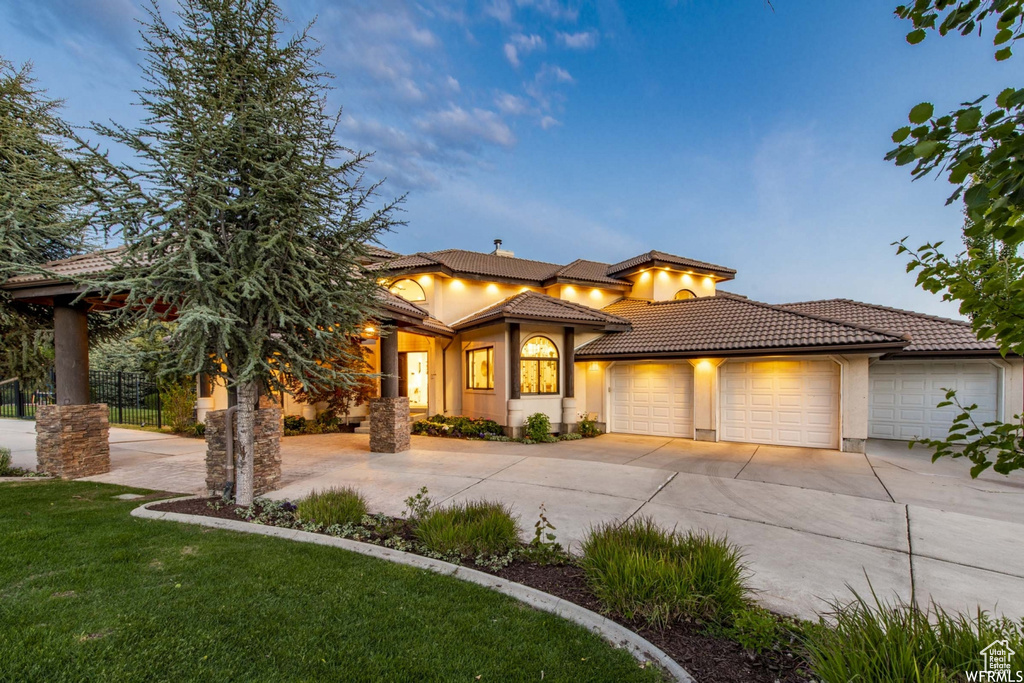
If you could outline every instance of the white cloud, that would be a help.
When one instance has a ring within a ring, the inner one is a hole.
[[[521,8],[530,8],[554,20],[574,22],[578,19],[579,12],[577,8],[562,4],[555,0],[516,0],[517,5]]]
[[[539,83],[549,82],[564,83],[571,83],[575,81],[568,71],[559,66],[544,63],[536,75],[536,81]]]
[[[458,80],[453,77],[449,75],[446,79],[445,84],[449,90],[456,93],[461,92],[461,86]]]
[[[503,47],[504,55],[514,67],[518,68],[521,62],[520,56],[545,48],[545,40],[540,36],[535,34],[527,35],[520,33],[510,37],[508,42]]]
[[[595,30],[585,31],[572,33],[558,32],[557,36],[560,42],[567,48],[580,50],[591,49],[597,46],[598,38],[598,32]]]
[[[561,122],[549,115],[545,115],[540,119],[539,124],[543,130],[548,130],[556,126],[561,125]]]
[[[507,0],[491,0],[484,9],[484,15],[495,19],[503,24],[508,24],[512,23],[512,18],[513,12],[512,7]]]
[[[525,98],[505,92],[499,92],[495,97],[495,106],[503,113],[508,115],[517,116],[525,114],[529,112],[531,108],[528,102]]]
[[[511,129],[494,111],[478,108],[467,110],[453,104],[446,109],[434,111],[417,120],[417,125],[420,130],[439,141],[464,149],[475,149],[483,142],[506,147],[512,147],[516,141]]]

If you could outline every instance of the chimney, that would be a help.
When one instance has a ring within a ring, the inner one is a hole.
[[[490,253],[494,254],[493,255],[505,257],[514,257],[514,252],[509,250],[505,250],[501,248],[503,241],[499,238],[494,240],[494,251]]]

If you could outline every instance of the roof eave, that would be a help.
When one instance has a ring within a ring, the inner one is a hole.
[[[614,283],[602,281],[591,280],[583,278],[575,278],[563,276],[556,276],[542,281],[541,286],[546,287],[552,286],[557,284],[580,285],[606,289],[611,289],[626,292],[631,291],[633,284],[627,281],[618,282]]]
[[[731,269],[727,270],[723,270],[686,266],[662,260],[654,259],[634,266],[616,271],[608,272],[608,276],[616,278],[629,276],[642,271],[654,268],[662,268],[692,273],[696,275],[702,275],[717,278],[722,281],[726,281],[735,279],[736,271]]]
[[[998,350],[992,349],[965,349],[963,350],[899,350],[894,352],[888,353],[881,358],[885,360],[901,358],[923,359],[934,358],[947,359],[953,357],[972,357],[998,359],[1004,357]],[[1017,354],[1010,353],[1009,356],[1016,356]]]
[[[451,327],[459,333],[497,324],[508,323],[531,324],[535,323],[548,324],[557,324],[567,327],[580,328],[597,331],[612,332],[627,332],[631,330],[631,325],[622,323],[591,321],[583,321],[557,317],[512,315],[501,312],[476,319],[463,324],[456,324]]]
[[[899,350],[907,343],[884,342],[886,343],[831,345],[791,347],[767,347],[761,348],[682,351],[634,352],[616,353],[587,353],[585,349],[577,352],[576,359],[581,361],[616,360],[677,359],[720,357],[753,357],[769,355],[812,355],[836,353],[874,353]]]

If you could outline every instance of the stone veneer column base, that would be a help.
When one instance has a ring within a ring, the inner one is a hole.
[[[280,441],[283,431],[281,410],[277,406],[262,408],[256,411],[254,432],[255,436],[254,471],[254,495],[259,496],[277,487],[281,477]],[[225,420],[226,410],[207,411],[205,435],[207,445],[206,464],[206,485],[210,495],[223,495],[226,482],[226,439]],[[237,471],[240,449],[236,438],[234,449],[236,473],[235,478],[237,482]],[[237,425],[237,414],[235,420]]]
[[[405,397],[383,397],[372,399],[369,404],[370,416],[370,452],[387,453],[395,453],[409,450],[411,446],[409,399]]]
[[[106,473],[110,471],[109,432],[109,414],[107,404],[88,404],[84,405],[53,405],[37,406],[35,416],[37,437],[36,446],[38,471],[65,479],[72,479]]]
[[[866,453],[866,439],[854,438],[843,438],[841,449],[843,452],[862,453]]]
[[[708,441],[715,442],[718,440],[716,430],[712,429],[695,429],[694,441]]]

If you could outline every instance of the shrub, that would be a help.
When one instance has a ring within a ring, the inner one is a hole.
[[[302,433],[305,429],[307,420],[303,416],[295,415],[288,415],[284,417],[284,422],[283,426],[285,430]]]
[[[195,422],[191,427],[188,433],[189,433],[193,436],[201,438],[205,436],[205,428],[206,426],[204,422]]]
[[[716,624],[727,623],[733,614],[748,604],[749,590],[746,584],[746,569],[740,551],[726,540],[701,532],[678,533],[660,528],[650,518],[637,518],[621,526],[611,523],[592,528],[583,544],[581,565],[589,583],[605,608],[629,619],[642,618],[653,626],[664,627],[682,618],[697,619]]]
[[[597,424],[596,420],[591,418],[589,413],[585,413],[580,415],[577,425],[578,433],[584,438],[592,438],[600,435],[601,432]]]
[[[320,492],[314,491],[297,503],[296,517],[303,522],[314,522],[325,526],[353,524],[359,524],[368,511],[366,501],[356,490],[350,487],[332,488]]]
[[[520,529],[517,518],[512,516],[510,508],[501,503],[484,501],[472,501],[429,511],[419,520],[415,532],[417,539],[431,551],[440,554],[458,554],[464,556],[492,556],[505,555],[518,546]]]
[[[579,440],[583,438],[579,433],[566,433],[559,435],[558,440],[561,441],[575,440]]]
[[[853,600],[846,604],[833,603],[834,627],[823,622],[804,629],[803,641],[815,675],[826,683],[854,680],[887,682],[910,681],[939,682],[961,680],[962,672],[981,669],[983,665],[981,651],[995,640],[1008,639],[1009,648],[1017,653],[1012,659],[1013,670],[1024,670],[1024,637],[1016,624],[1007,619],[994,619],[980,609],[975,618],[945,612],[933,603],[930,610],[898,598],[890,603],[882,602],[872,589],[871,603],[855,592]]]
[[[195,423],[194,414],[196,402],[196,392],[193,385],[182,383],[176,383],[165,388],[161,396],[161,404],[164,417],[171,430],[176,433],[189,433]]]
[[[0,447],[0,476],[7,476],[8,471],[12,470],[12,458],[11,449],[4,447]]]
[[[423,486],[416,494],[405,499],[406,513],[407,519],[412,520],[416,520],[425,516],[432,505],[433,501],[429,496],[429,492],[427,487]]]
[[[524,427],[524,434],[525,438],[535,442],[544,442],[551,439],[551,426],[549,418],[546,414],[537,412],[527,417]]]
[[[412,430],[415,435],[444,436],[460,438],[473,438],[486,439],[491,436],[503,435],[504,430],[498,423],[492,420],[481,418],[471,418],[460,416],[445,416],[438,414],[427,419],[414,422]]]
[[[734,613],[729,626],[721,630],[720,634],[740,644],[743,648],[757,652],[771,649],[779,643],[785,630],[777,617],[769,611],[756,605],[751,605]]]

